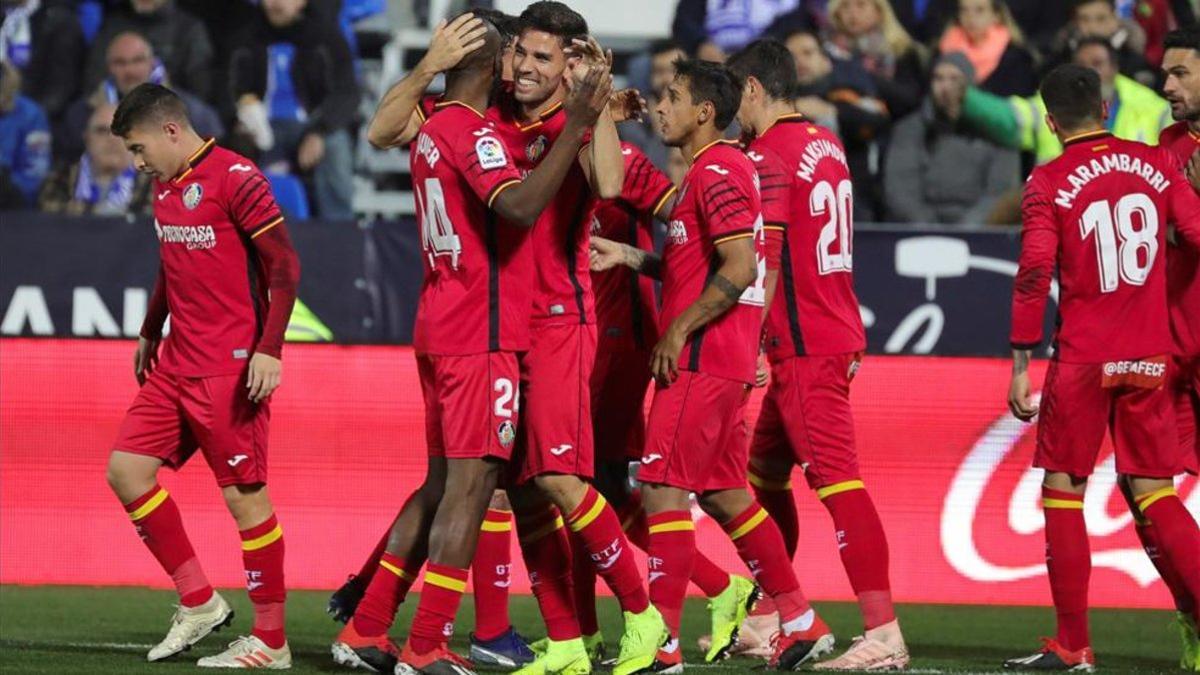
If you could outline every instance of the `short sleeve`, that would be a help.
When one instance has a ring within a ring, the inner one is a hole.
[[[453,144],[456,163],[461,169],[462,175],[476,196],[490,208],[497,195],[503,190],[520,183],[521,175],[500,138],[488,123],[481,121],[475,124],[456,128],[452,133],[457,133],[457,141]]]
[[[738,238],[754,236],[755,225],[760,216],[760,205],[752,169],[719,159],[714,159],[706,162],[696,173],[697,197],[703,217],[705,233],[715,244]]]
[[[276,226],[285,219],[276,202],[268,180],[249,160],[241,159],[229,165],[226,175],[227,210],[234,225],[254,238]]]
[[[757,149],[748,153],[748,157],[753,161],[759,179],[761,206],[765,228],[784,230],[789,219],[790,173],[777,153],[767,149]]]
[[[423,124],[433,113],[441,97],[437,95],[431,95],[427,94],[420,99],[415,111]]]
[[[675,189],[668,177],[649,161],[643,153],[635,147],[623,144],[622,152],[625,160],[625,175],[621,198],[639,212],[654,214]]]

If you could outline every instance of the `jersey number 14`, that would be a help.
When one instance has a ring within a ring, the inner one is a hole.
[[[432,268],[436,263],[437,256],[451,256],[451,266],[456,269],[459,255],[462,249],[461,242],[447,213],[444,194],[440,180],[436,178],[426,178],[423,187],[413,185],[421,220],[422,245]]]

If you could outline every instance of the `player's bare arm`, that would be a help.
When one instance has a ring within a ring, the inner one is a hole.
[[[743,293],[757,278],[757,262],[753,237],[745,236],[718,244],[715,248],[721,264],[697,300],[680,314],[670,325],[652,352],[651,373],[664,385],[673,382],[678,376],[678,359],[684,345],[690,335],[698,329],[716,319],[735,305]]]
[[[592,69],[570,92],[564,104],[567,120],[564,130],[542,161],[521,183],[499,192],[491,208],[506,219],[523,226],[532,226],[545,207],[556,194],[580,149],[588,127],[593,124],[606,105],[611,88],[611,77],[606,69]]]
[[[662,271],[662,264],[661,257],[654,252],[646,251],[637,247],[593,235],[590,240],[591,245],[590,256],[590,269],[594,272],[601,272],[622,265],[647,276],[657,279],[661,279]]]
[[[422,119],[417,110],[421,98],[437,75],[457,65],[463,57],[483,46],[486,29],[484,22],[468,12],[448,23],[442,21],[435,29],[428,50],[416,67],[386,92],[380,102],[368,128],[368,141],[376,148],[384,149],[405,145],[417,136]]]
[[[1028,371],[1033,351],[1025,349],[1013,349],[1013,366],[1008,399],[1009,408],[1015,417],[1026,422],[1030,421],[1038,414],[1038,406],[1033,404],[1031,394],[1031,387]]]
[[[615,198],[620,196],[624,181],[624,161],[614,119],[610,111],[611,94],[602,112],[596,121],[591,142],[586,152],[580,158],[580,164],[594,193],[601,198]],[[568,81],[580,82],[583,77],[597,69],[610,74],[613,60],[611,49],[605,52],[594,38],[589,36],[587,40],[574,40],[571,49],[571,54],[580,56],[580,61],[571,68]]]

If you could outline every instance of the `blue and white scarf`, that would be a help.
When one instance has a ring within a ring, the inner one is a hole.
[[[30,0],[24,4],[8,10],[0,27],[0,58],[13,64],[19,69],[23,69],[29,64],[32,54],[32,38],[30,22],[31,16],[40,9],[41,0]]]
[[[114,81],[111,77],[105,79],[102,83],[102,87],[103,93],[107,102],[116,105],[120,100],[120,94]],[[160,60],[156,58],[155,63],[149,77],[148,82],[154,84],[164,84],[166,77],[166,73],[165,68]]]
[[[91,168],[89,156],[85,153],[80,159],[78,173],[73,197],[75,201],[91,206],[94,213],[124,213],[132,199],[138,171],[131,165],[123,171],[104,189],[96,181]]]

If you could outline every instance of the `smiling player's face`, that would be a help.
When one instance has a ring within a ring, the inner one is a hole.
[[[564,75],[568,62],[561,40],[556,36],[539,30],[526,30],[518,38],[513,55],[513,75],[515,79],[514,91],[516,99],[522,103],[536,106],[548,100],[564,86]]]

